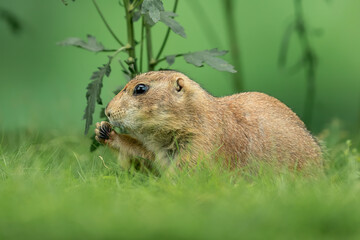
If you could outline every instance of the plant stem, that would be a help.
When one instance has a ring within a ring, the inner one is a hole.
[[[156,64],[156,60],[154,59],[153,58],[152,43],[151,30],[151,26],[145,23],[146,35],[147,51],[148,67],[148,71],[153,71]]]
[[[103,50],[99,51],[101,52],[114,52],[118,50],[115,49],[105,49]]]
[[[120,48],[115,51],[113,55],[112,55],[108,57],[112,59],[111,60],[115,57],[116,57],[116,55],[123,51],[128,49],[128,47],[126,46],[124,46]]]
[[[315,81],[317,62],[316,54],[315,54],[308,38],[307,28],[304,19],[302,0],[294,0],[295,16],[296,27],[295,29],[298,35],[303,54],[303,63],[306,68],[307,76],[307,86],[305,103],[304,108],[304,120],[310,129],[311,128],[315,98],[316,89],[315,88]]]
[[[135,1],[132,3],[131,4],[129,7],[129,11],[132,11],[138,7],[142,4],[143,0],[139,0]]]
[[[121,52],[128,49],[126,48],[128,47],[124,46],[120,48],[115,51],[114,54],[112,54],[111,56],[107,56],[109,57],[109,63],[111,63],[114,58]],[[119,60],[120,64],[124,70],[125,71],[127,71],[127,69],[125,68],[121,62],[121,59],[120,62]]]
[[[170,26],[167,30],[166,34],[163,41],[159,51],[156,57],[156,60],[159,59],[165,47],[169,37],[171,30]],[[178,4],[178,0],[175,0],[174,7],[173,6],[173,11],[175,14]]]
[[[207,4],[206,3],[206,1],[197,0],[193,0],[191,1],[185,1],[189,6],[190,4],[190,9],[193,13],[194,17],[196,17],[202,31],[210,45],[215,46],[221,46],[221,41],[219,37],[218,31],[216,29],[213,24],[208,24],[212,22],[209,16],[205,10],[202,4],[203,3]]]
[[[141,30],[140,48],[140,73],[142,73],[143,65],[143,53],[144,43],[143,45],[144,39],[144,33],[145,25],[144,21],[145,21],[143,16],[140,18],[142,19]]]
[[[132,71],[131,77],[133,77],[138,73],[137,70],[136,63],[135,46],[134,31],[134,27],[132,17],[132,13],[129,9],[131,5],[130,6],[129,0],[123,0],[125,11],[126,16],[127,32],[128,41],[127,46],[129,57],[126,61]]]
[[[315,86],[315,67],[309,64],[308,66],[307,75],[307,86],[305,103],[304,116],[304,120],[309,128],[312,126],[313,112],[315,100],[316,87]]]
[[[156,61],[153,65],[155,66],[159,63],[166,60],[166,57],[162,57],[164,58],[161,58],[157,60]],[[180,57],[185,55],[185,53],[180,53],[182,54],[176,54],[175,57]]]
[[[115,34],[107,22],[102,13],[97,3],[96,4],[96,0],[93,0],[93,3],[95,7],[97,10],[97,11],[105,25],[110,33],[117,42],[122,46],[124,46],[124,45],[121,41]]]
[[[225,17],[230,48],[230,53],[232,57],[233,63],[237,71],[236,73],[232,75],[233,79],[233,84],[234,88],[237,92],[242,91],[244,90],[244,86],[243,79],[241,63],[239,45],[239,41],[237,37],[237,29],[236,22],[234,14],[234,7],[233,5],[234,1],[232,0],[224,0],[223,3],[224,3]]]
[[[293,22],[289,24],[284,33],[282,41],[280,47],[278,59],[278,63],[279,67],[283,67],[286,66],[287,58],[288,51],[291,38],[293,34],[295,27],[295,22],[294,24]]]

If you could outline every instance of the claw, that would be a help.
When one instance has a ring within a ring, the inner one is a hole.
[[[109,139],[109,134],[108,133],[100,132],[100,136],[99,134],[100,138],[105,139]]]
[[[101,124],[100,130],[100,134],[99,134],[101,138],[105,139],[109,139],[109,136],[112,129],[111,128],[108,124],[103,124],[102,126]]]
[[[111,127],[108,125],[104,125],[103,127],[104,131],[106,131],[108,133],[112,132],[111,131]]]
[[[111,125],[108,123],[104,121],[100,123],[96,123],[96,127],[95,132],[96,136],[96,140],[100,142],[104,142],[104,140],[106,140],[110,139],[110,134],[112,130],[113,130]]]

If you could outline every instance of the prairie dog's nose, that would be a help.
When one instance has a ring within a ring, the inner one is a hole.
[[[111,117],[111,113],[112,111],[107,108],[105,110],[105,114],[109,119]]]

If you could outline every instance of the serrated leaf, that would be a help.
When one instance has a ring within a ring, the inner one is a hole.
[[[87,35],[87,39],[88,41],[86,42],[79,38],[76,38],[72,37],[58,43],[56,44],[63,46],[73,46],[85,49],[90,51],[97,52],[105,50],[104,46],[99,42],[97,42],[95,37],[91,35]]]
[[[107,116],[105,114],[105,108],[101,108],[100,113],[100,118],[105,118],[106,120]]]
[[[93,120],[93,114],[95,110],[95,105],[97,101],[98,104],[102,104],[102,101],[100,96],[101,92],[101,89],[103,85],[103,77],[106,76],[108,77],[110,75],[111,69],[110,67],[111,59],[109,59],[109,62],[101,67],[98,68],[98,71],[95,71],[90,78],[93,81],[89,83],[87,87],[86,100],[87,98],[87,105],[85,109],[85,113],[83,117],[86,121],[85,126],[85,135],[88,133],[90,125],[92,124]]]
[[[216,48],[214,49],[209,50],[209,52],[210,52],[212,56],[222,56],[227,54],[229,52],[225,50],[221,50],[221,51]]]
[[[208,50],[190,53],[184,54],[184,57],[185,61],[198,67],[200,67],[204,65],[204,63],[217,70],[221,71],[225,71],[233,73],[237,72],[236,71],[233,66],[224,60],[217,57],[220,56],[224,55],[228,52],[226,51],[220,51],[216,49],[211,49],[213,50]]]
[[[101,145],[95,138],[95,134],[94,134],[89,138],[93,141],[92,142],[90,146],[90,152],[93,152],[98,149]]]
[[[185,38],[186,38],[186,34],[183,27],[176,21],[172,18],[178,15],[172,12],[165,12],[161,11],[160,14],[160,22],[162,22],[166,25],[175,33]],[[155,25],[156,22],[152,20],[148,13],[144,15],[146,24],[147,24],[151,26]]]
[[[160,12],[160,21],[167,25],[173,32],[185,38],[186,38],[186,35],[184,29],[178,22],[172,18],[178,15],[172,12]]]
[[[134,11],[132,17],[132,21],[135,22],[139,20],[141,16],[141,11]]]
[[[176,55],[169,55],[171,56],[166,56],[165,58],[167,62],[169,65],[170,67],[175,61]]]
[[[145,23],[149,25],[149,26],[153,26],[155,23],[150,17],[148,13],[144,14],[146,15],[142,15],[144,16]]]
[[[144,0],[141,7],[141,13],[143,14],[147,14],[154,23],[154,24],[160,21],[160,12],[164,11],[164,9],[163,4],[161,0]]]

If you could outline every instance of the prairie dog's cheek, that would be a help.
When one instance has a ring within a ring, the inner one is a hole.
[[[140,123],[140,119],[139,112],[136,108],[130,108],[125,110],[122,120],[122,121],[125,127],[130,129],[134,129],[138,127]]]
[[[130,96],[125,95],[121,100],[119,107],[123,108],[121,109],[126,109],[131,108],[131,104],[132,105],[134,101],[133,100],[128,97]]]
[[[150,106],[148,106],[143,108],[142,111],[145,114],[143,115],[151,116],[156,115],[158,112],[159,108],[158,104],[154,104]]]

